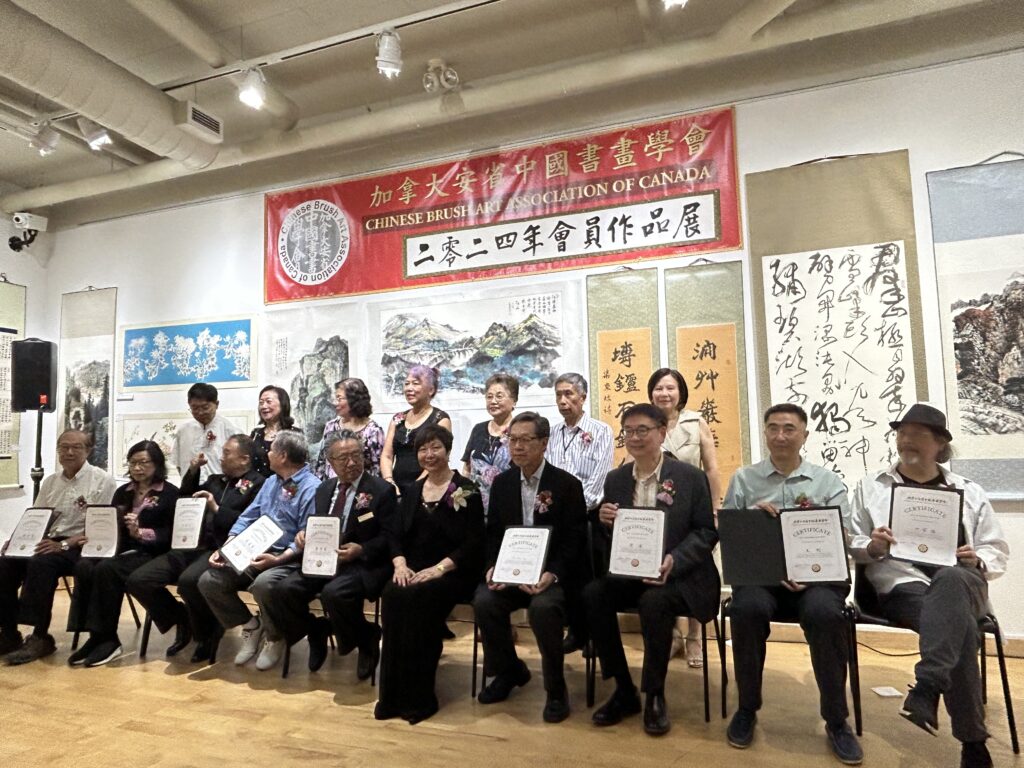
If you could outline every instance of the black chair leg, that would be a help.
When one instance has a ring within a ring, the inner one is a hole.
[[[479,643],[477,624],[474,611],[473,634],[473,650],[472,665],[471,688],[471,697],[475,699],[477,695],[477,677],[478,673]],[[483,687],[485,680],[481,680],[481,688]]]
[[[596,675],[597,658],[596,660],[596,649],[592,639],[588,639],[586,644],[585,655],[586,697],[586,703],[588,708],[593,708],[595,701]]]
[[[288,677],[290,666],[291,647],[285,640],[286,646],[283,655],[282,680]]]
[[[1019,741],[1010,691],[1003,646],[1001,629],[994,616],[988,616],[994,627],[994,636],[1005,704],[1007,713],[1007,717],[1011,738],[1012,747],[1014,754],[1020,754]]]
[[[142,629],[142,636],[139,649],[139,654],[140,658],[145,658],[147,653],[152,626],[152,620],[147,610]]]
[[[378,598],[374,604],[374,625],[380,628],[380,599]],[[375,687],[377,682],[377,666],[375,665],[371,672],[371,687]]]
[[[706,630],[707,626],[707,622],[702,622],[701,627],[701,637],[702,651],[704,662],[702,666],[703,678],[704,708],[705,722],[710,722],[710,704],[709,681],[709,675],[708,668],[709,664],[707,640],[707,634]]]
[[[856,735],[862,736],[862,707],[860,686],[858,645],[855,615],[848,614],[849,638],[849,665],[850,685],[853,702]]]
[[[134,602],[131,596],[126,593],[126,598],[134,620],[137,629],[141,628],[142,624],[141,620]]]
[[[728,679],[726,655],[726,636],[728,628],[728,619],[724,603],[721,610],[721,616],[719,636],[718,640],[721,663],[721,714],[724,720],[727,716],[727,697]]]
[[[981,684],[982,700],[983,704],[987,704],[987,681],[986,636],[983,630],[979,629],[979,633],[978,643],[980,651],[980,668]]]

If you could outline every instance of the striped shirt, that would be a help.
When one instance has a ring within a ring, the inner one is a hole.
[[[582,482],[587,509],[597,508],[603,496],[605,477],[612,467],[613,457],[613,437],[611,428],[606,424],[583,414],[575,427],[568,427],[564,421],[553,428],[545,454],[545,459],[555,466],[575,476]]]

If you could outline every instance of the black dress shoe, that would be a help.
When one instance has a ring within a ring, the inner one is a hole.
[[[506,700],[514,688],[526,685],[532,676],[525,663],[520,660],[517,667],[510,673],[498,675],[478,695],[479,703],[488,704],[500,702]]]
[[[220,638],[213,638],[211,639],[202,639],[197,641],[196,647],[192,656],[190,662],[194,664],[205,662],[213,659],[219,639]]]
[[[584,643],[577,639],[577,636],[570,630],[566,635],[563,641],[563,654],[568,655],[584,648]]]
[[[374,713],[374,718],[377,720],[386,720],[395,718],[399,716],[398,712],[387,707],[380,701],[375,704]]]
[[[193,637],[190,624],[187,617],[180,619],[176,627],[175,640],[166,650],[166,657],[171,658],[175,656],[183,650],[191,642]]]
[[[328,639],[330,632],[330,625],[325,619],[317,618],[311,622],[307,637],[309,646],[308,667],[311,672],[316,672],[322,667],[326,660],[328,653]]]
[[[423,708],[402,714],[402,716],[410,725],[414,725],[431,717],[439,711],[439,705],[435,697],[433,701]]]
[[[561,692],[557,694],[549,693],[543,711],[543,720],[547,723],[558,723],[567,719],[570,713],[570,708],[567,693],[563,685]]]
[[[937,736],[938,726],[937,713],[940,693],[930,685],[918,681],[911,689],[899,714],[922,729],[934,736]]]
[[[622,721],[623,717],[639,714],[642,710],[642,705],[635,689],[627,692],[617,688],[610,698],[600,707],[594,713],[592,717],[594,724],[602,727],[614,725]]]
[[[668,716],[666,702],[662,693],[648,694],[644,714],[644,730],[650,735],[663,735],[670,730],[670,721]]]
[[[357,677],[361,682],[370,678],[380,659],[381,651],[381,628],[375,625],[371,625],[369,632],[371,639],[360,646],[357,661]]]

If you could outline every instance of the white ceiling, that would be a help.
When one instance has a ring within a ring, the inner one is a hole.
[[[26,136],[43,117],[76,113],[54,93],[44,94],[13,81],[0,50],[0,209],[38,210],[64,226],[220,195],[348,175],[558,133],[577,131],[638,117],[677,112],[861,77],[1024,48],[1024,4],[1019,0],[691,0],[683,10],[664,11],[661,0],[113,0],[14,0],[13,4],[146,82],[138,86],[194,101],[225,121],[225,141],[216,160],[203,169],[191,169],[148,151],[136,136],[117,136],[112,150],[95,153],[76,138],[73,118],[56,123],[67,134],[56,152],[44,158],[28,148]],[[287,131],[272,114],[251,111],[239,102],[233,76],[243,63],[265,63],[266,80],[298,107],[298,124]],[[401,77],[389,82],[376,73],[373,31],[396,25],[402,38],[404,66]],[[428,59],[442,57],[458,70],[464,87],[457,101],[424,93],[420,82]],[[185,20],[164,29],[152,17],[170,7]],[[198,43],[219,51],[223,61],[212,64],[193,51]],[[0,0],[0,19],[12,3]]]

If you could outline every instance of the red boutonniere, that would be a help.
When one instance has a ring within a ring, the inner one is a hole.
[[[75,506],[80,510],[85,510],[88,505],[88,502],[84,495],[80,495],[74,502]]]
[[[139,510],[140,512],[147,509],[153,508],[157,506],[158,502],[157,498],[150,496],[146,496],[141,502]]]
[[[583,431],[581,437],[581,441],[583,445],[588,446],[593,442],[593,436],[588,431]]]
[[[217,440],[216,434],[212,430],[208,430],[206,434],[206,439],[207,443],[212,445]]]
[[[815,506],[813,500],[804,493],[802,493],[796,497],[795,502],[796,506],[801,509],[807,509]]]
[[[657,489],[656,500],[666,505],[670,505],[673,503],[675,494],[674,484],[671,479],[667,479],[659,484]]]
[[[552,500],[552,496],[551,492],[545,490],[538,493],[535,500],[534,509],[535,514],[546,514],[549,510]]]
[[[284,484],[283,483],[282,490],[283,494],[289,499],[293,498],[297,492],[298,486],[293,480],[290,480]]]
[[[235,487],[243,497],[252,488],[253,484],[250,480],[241,477],[235,485]]]
[[[355,507],[357,510],[361,510],[369,508],[373,498],[371,494],[363,492],[356,496]]]
[[[399,424],[405,420],[406,416],[406,412],[400,412],[402,413],[397,413],[393,416],[392,421],[395,425]]]

